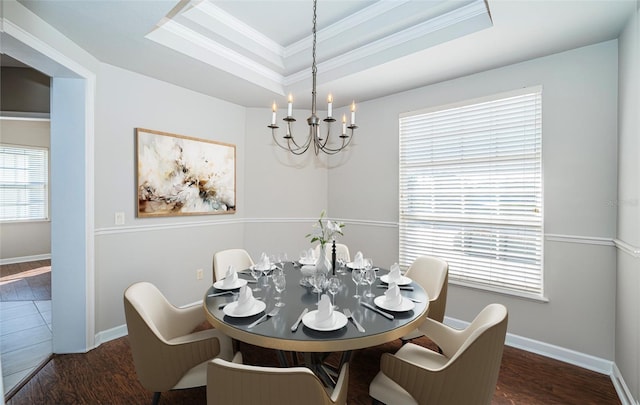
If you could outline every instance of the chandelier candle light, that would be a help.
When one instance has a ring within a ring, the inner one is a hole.
[[[326,136],[322,138],[320,132],[320,120],[316,113],[316,77],[317,73],[316,58],[316,8],[317,0],[313,1],[313,27],[312,32],[313,36],[312,67],[312,108],[311,115],[307,120],[309,127],[309,132],[307,138],[304,143],[298,144],[293,138],[291,124],[297,120],[292,116],[293,106],[293,97],[289,93],[287,107],[287,116],[283,119],[286,124],[286,132],[283,138],[287,141],[284,145],[276,138],[276,130],[279,128],[276,122],[277,118],[277,106],[274,100],[272,107],[272,118],[271,123],[267,128],[271,128],[274,141],[278,146],[296,155],[304,154],[312,144],[316,155],[321,151],[326,154],[333,155],[345,149],[350,143],[353,137],[354,131],[357,127],[355,124],[355,101],[351,105],[351,122],[347,127],[346,113],[342,118],[342,132],[339,136],[341,143],[339,147],[332,148],[328,143],[331,132],[331,124],[337,120],[332,117],[333,113],[333,98],[330,93],[327,99],[327,117],[323,121],[327,123],[327,129]],[[347,129],[349,129],[349,135],[347,135]]]

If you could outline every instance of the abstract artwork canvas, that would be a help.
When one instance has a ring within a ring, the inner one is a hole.
[[[200,139],[140,128],[136,128],[137,164],[137,216],[142,217],[218,214],[235,213],[236,202],[235,145]]]

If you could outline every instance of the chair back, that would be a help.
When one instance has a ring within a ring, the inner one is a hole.
[[[207,374],[207,405],[217,404],[234,405],[254,404],[273,405],[315,405],[346,404],[348,381],[348,364],[344,365],[336,389],[341,388],[333,397],[327,392],[319,378],[306,367],[299,367],[281,368],[256,366],[240,364],[217,358],[209,362]]]
[[[453,403],[491,404],[499,374],[507,328],[508,317],[506,308],[500,304],[491,304],[486,306],[467,329],[469,336],[454,356],[450,360],[451,374],[456,376],[456,380],[464,382],[451,391],[460,391],[452,396]],[[460,401],[456,400],[458,396]]]
[[[213,274],[214,282],[223,279],[226,275],[229,265],[233,265],[237,272],[248,268],[254,265],[254,263],[251,257],[247,251],[243,249],[236,248],[234,249],[229,249],[216,252],[213,257]]]
[[[443,322],[446,306],[448,286],[448,263],[439,258],[428,256],[421,256],[416,258],[407,271],[405,275],[418,283],[427,292],[429,299],[429,308],[428,317],[439,322]]]
[[[144,387],[151,391],[158,392],[168,391],[179,381],[183,374],[182,370],[164,367],[162,356],[164,349],[168,344],[167,340],[173,338],[171,325],[166,314],[173,311],[173,307],[153,284],[146,282],[132,284],[124,293],[124,301],[125,315],[128,332],[128,336],[137,376]]]

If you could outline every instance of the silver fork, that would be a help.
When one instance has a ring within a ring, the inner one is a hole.
[[[271,317],[276,316],[278,313],[280,309],[279,307],[274,307],[272,310],[261,317],[259,319],[248,325],[248,328],[252,328]]]
[[[360,324],[353,316],[350,310],[351,309],[345,308],[344,310],[344,314],[346,315],[348,319],[351,319],[354,324],[361,333],[363,333],[366,331],[365,330]]]

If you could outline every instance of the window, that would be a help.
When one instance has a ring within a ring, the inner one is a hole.
[[[542,245],[541,88],[536,87],[434,110],[403,114],[400,119],[400,263],[407,267],[419,255],[432,255],[448,260],[450,282],[526,296],[540,297],[542,293]]]
[[[48,149],[32,147],[2,144],[0,148],[0,221],[27,220],[48,220]]]

